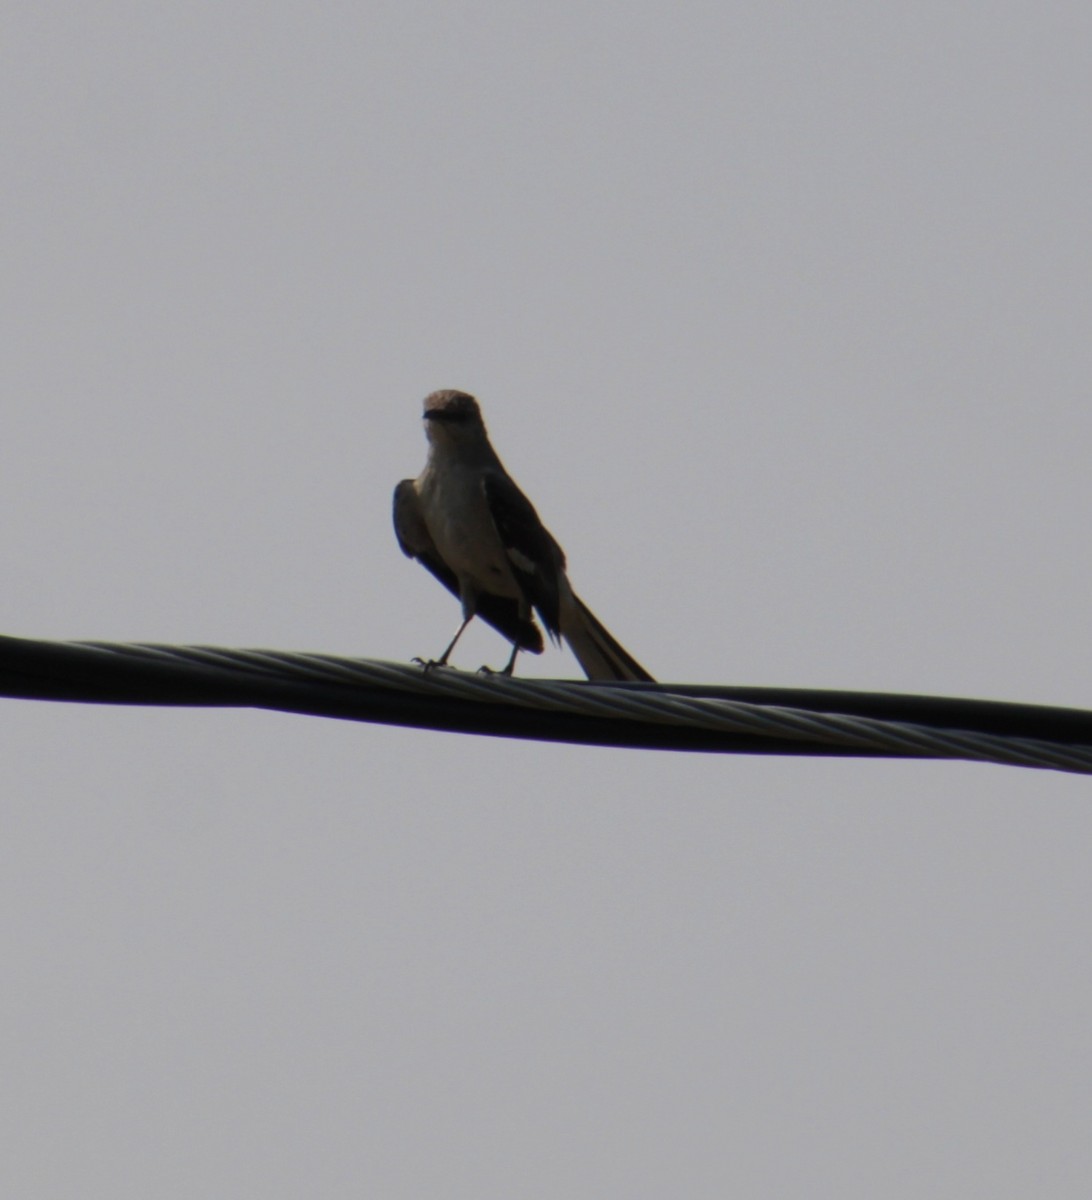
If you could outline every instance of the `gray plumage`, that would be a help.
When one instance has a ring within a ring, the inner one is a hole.
[[[513,643],[513,652],[505,671],[511,673],[519,650],[541,653],[544,640],[533,618],[536,613],[554,642],[566,641],[590,680],[652,681],[652,677],[612,636],[573,591],[567,577],[565,555],[528,500],[507,473],[489,441],[476,399],[466,393],[449,390],[432,393],[424,402],[424,416],[429,443],[429,460],[418,479],[401,481],[394,491],[393,516],[396,536],[403,553],[421,562],[462,603],[463,623],[437,664],[445,664],[465,626],[478,615]]]

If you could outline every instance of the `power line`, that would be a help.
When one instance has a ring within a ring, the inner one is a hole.
[[[56,642],[0,637],[0,695],[17,698],[106,704],[256,708],[341,719],[496,736],[619,747],[728,753],[955,759],[1092,774],[1092,713],[1080,710],[950,698],[818,690],[633,683],[616,684],[518,679],[319,654],[148,644]]]

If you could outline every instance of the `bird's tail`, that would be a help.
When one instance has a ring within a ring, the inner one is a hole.
[[[561,629],[562,635],[590,680],[655,682],[654,678],[624,649],[580,599],[570,592],[571,604],[562,602]]]

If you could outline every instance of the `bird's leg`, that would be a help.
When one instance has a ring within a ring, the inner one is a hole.
[[[470,623],[473,618],[474,614],[472,613],[464,619],[453,638],[436,664],[441,666],[446,665],[450,656],[462,634]]]
[[[492,675],[500,675],[508,677],[513,676],[516,659],[519,652],[520,648],[517,644],[513,643],[513,649],[508,662],[503,670],[498,672],[486,666],[479,668],[479,674]]]
[[[413,662],[422,665],[426,671],[434,667],[446,666],[450,655],[462,634],[473,618],[473,614],[465,618],[451,641],[440,658],[435,660],[424,660],[419,657],[414,657]]]

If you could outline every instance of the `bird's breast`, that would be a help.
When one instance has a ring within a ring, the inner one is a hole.
[[[520,596],[520,591],[512,574],[504,547],[498,534],[481,485],[481,474],[477,471],[462,472],[456,469],[439,472],[426,471],[418,481],[421,506],[431,536],[441,557],[462,581],[469,582],[479,590],[499,595]]]

